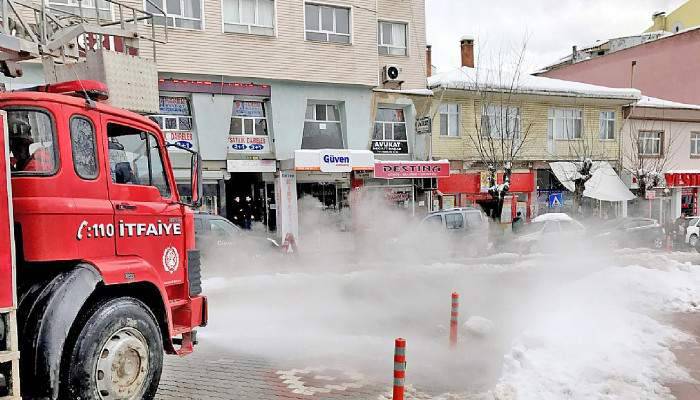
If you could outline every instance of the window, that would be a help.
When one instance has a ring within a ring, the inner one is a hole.
[[[449,229],[462,229],[464,226],[464,219],[461,213],[451,213],[449,214],[445,214],[445,218],[446,228]]]
[[[274,0],[223,0],[223,12],[224,32],[232,32],[265,35],[274,35]]]
[[[170,191],[167,178],[160,154],[160,147],[154,135],[121,125],[110,123],[108,127],[108,144],[111,176],[114,183],[136,185],[155,186],[163,197],[170,197]]]
[[[8,109],[7,114],[7,120],[9,132],[10,164],[12,175],[52,175],[57,169],[57,158],[53,125],[52,121],[48,113],[34,109]]]
[[[562,140],[578,139],[582,138],[583,125],[582,118],[583,113],[581,109],[560,109],[554,108],[549,110],[548,123],[549,137]]]
[[[214,219],[209,220],[210,225],[210,229],[213,234],[222,237],[230,237],[235,235],[239,233],[237,228],[232,223],[220,220]]]
[[[250,101],[234,101],[234,108],[230,125],[230,135],[247,135],[268,136],[267,123],[264,105],[262,102]]]
[[[440,134],[444,136],[459,136],[459,106],[456,104],[442,104],[439,109],[440,115]]]
[[[559,222],[557,221],[546,221],[542,232],[545,233],[554,233],[559,232]]]
[[[372,151],[376,153],[385,154],[408,154],[407,128],[403,109],[385,108],[378,108],[376,116],[373,134]]]
[[[407,41],[406,39],[407,25],[403,23],[383,22],[379,22],[378,31],[378,44],[379,54],[384,55],[407,55]]]
[[[48,3],[51,7],[61,10],[72,12],[77,14],[78,8],[81,7],[85,11],[94,10],[97,2],[100,12],[104,11],[108,13],[110,12],[110,4],[105,0],[49,0]],[[96,12],[92,11],[83,15],[88,16],[94,17]],[[108,17],[110,14],[101,14],[100,17]]]
[[[691,132],[690,139],[690,155],[693,156],[699,156],[700,158],[700,132]]]
[[[160,11],[152,5],[154,4],[166,13],[167,23],[168,27],[173,27],[195,29],[202,29],[202,0],[145,0],[146,4],[146,11],[156,14],[153,21],[157,24],[164,24],[163,17],[158,15],[162,15]]]
[[[512,137],[516,138],[520,138],[520,117],[519,108],[514,106],[490,105],[486,105],[482,107],[481,125],[481,135],[485,137],[490,137],[496,139],[508,139]]]
[[[639,155],[650,156],[660,156],[661,154],[663,132],[653,131],[640,131],[638,141]]]
[[[306,40],[341,43],[350,43],[350,9],[325,5],[309,4],[305,4],[305,18]]]
[[[73,116],[70,121],[70,126],[71,142],[74,168],[78,176],[84,179],[95,179],[98,175],[97,159],[95,134],[93,125],[88,118],[80,116]]]
[[[344,148],[339,107],[334,104],[311,103],[307,105],[302,143],[302,149]]]
[[[605,140],[610,140],[614,139],[615,135],[615,111],[600,111],[600,139]]]

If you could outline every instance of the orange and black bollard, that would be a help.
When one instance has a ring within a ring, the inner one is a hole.
[[[459,303],[459,295],[457,292],[453,292],[452,295],[451,316],[450,321],[450,346],[453,347],[457,346],[458,330]]]
[[[394,372],[393,395],[392,400],[404,400],[405,384],[406,357],[405,352],[406,344],[406,340],[402,338],[397,338],[395,341],[394,368]]]

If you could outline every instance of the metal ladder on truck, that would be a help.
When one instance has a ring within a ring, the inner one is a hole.
[[[22,76],[22,61],[37,59],[42,61],[46,83],[54,83],[60,81],[91,79],[101,81],[109,86],[111,105],[143,113],[158,113],[158,95],[156,59],[156,44],[167,44],[167,14],[151,0],[146,0],[152,11],[144,10],[112,0],[77,0],[77,6],[70,10],[44,1],[0,0],[0,73],[8,77]],[[7,162],[0,166],[0,400],[21,400],[19,370],[19,347],[16,311],[16,297],[12,205],[9,169]],[[0,110],[0,149],[5,155],[4,161],[8,161],[6,113]],[[153,53],[144,58],[140,53],[140,41],[152,43]],[[104,11],[100,4],[107,5],[109,11]]]
[[[16,305],[15,260],[14,223],[12,209],[12,192],[10,183],[9,158],[6,113],[0,109],[0,148],[2,152],[0,168],[0,400],[20,400],[19,356],[20,358],[17,330]]]

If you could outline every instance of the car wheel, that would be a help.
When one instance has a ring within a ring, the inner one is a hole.
[[[698,242],[698,235],[694,234],[689,238],[689,245],[694,248],[697,246]]]
[[[654,244],[653,244],[655,249],[662,249],[664,244],[664,240],[661,238],[658,237],[654,239]]]

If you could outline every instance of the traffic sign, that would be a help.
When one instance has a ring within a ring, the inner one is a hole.
[[[548,206],[551,208],[559,208],[563,206],[563,195],[560,191],[556,193],[552,193],[549,195]]]

